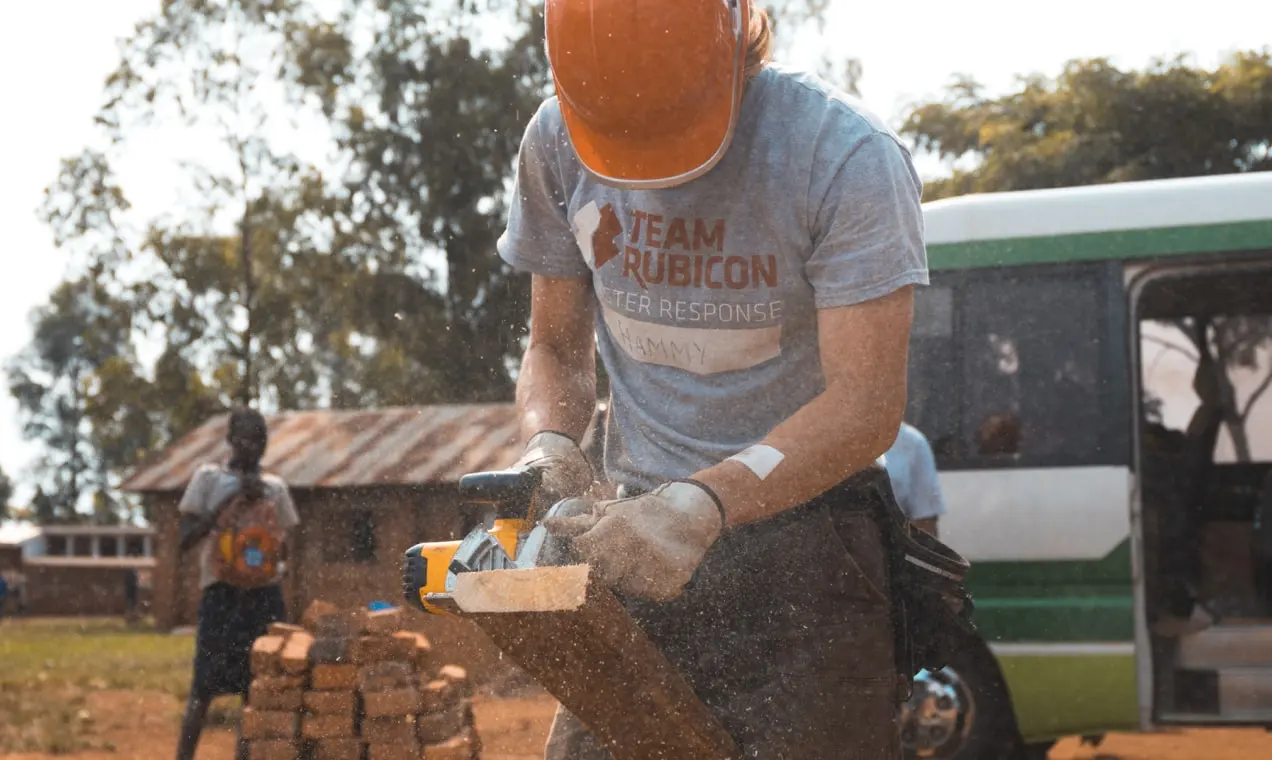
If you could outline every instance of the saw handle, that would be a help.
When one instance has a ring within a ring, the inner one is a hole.
[[[491,505],[496,508],[495,519],[525,519],[528,515],[533,496],[541,481],[542,473],[541,469],[525,467],[512,469],[471,473],[461,477],[458,486],[460,500],[469,505]]]

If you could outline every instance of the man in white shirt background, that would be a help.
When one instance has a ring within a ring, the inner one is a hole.
[[[885,455],[885,466],[889,474],[896,500],[908,519],[924,531],[937,536],[937,519],[947,511],[941,490],[933,451],[925,435],[912,425],[902,422],[897,438]]]

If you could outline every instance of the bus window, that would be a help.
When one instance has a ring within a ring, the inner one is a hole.
[[[1072,268],[1065,272],[1020,269],[936,274],[932,287],[918,291],[911,347],[908,418],[929,436],[942,468],[1081,465],[1099,461],[1106,424],[1101,378],[1101,335],[1104,307],[1098,269]]]

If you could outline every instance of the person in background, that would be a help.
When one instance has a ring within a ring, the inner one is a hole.
[[[6,578],[6,573],[0,573],[0,619],[3,618],[5,602],[7,597],[9,584]]]
[[[124,572],[124,591],[126,607],[125,618],[130,626],[136,624],[138,616],[137,610],[138,602],[138,570],[130,568]]]
[[[894,495],[901,509],[911,522],[934,537],[938,535],[937,521],[946,511],[946,505],[941,489],[933,451],[925,435],[912,425],[902,422],[897,438],[885,455],[885,465],[892,483]]]
[[[269,439],[266,423],[260,412],[242,407],[233,410],[229,419],[227,440],[232,452],[228,463],[203,465],[195,473],[180,502],[180,551],[183,558],[194,547],[199,547],[201,599],[198,614],[193,678],[178,745],[176,760],[193,760],[211,700],[218,696],[236,694],[246,698],[250,682],[250,649],[255,639],[265,634],[269,623],[286,618],[281,582],[285,571],[286,541],[300,519],[285,482],[275,475],[262,473],[260,464]],[[226,528],[230,524],[251,542],[229,540]],[[247,760],[247,746],[240,734],[236,759]],[[253,569],[268,576],[266,583],[251,582]]]

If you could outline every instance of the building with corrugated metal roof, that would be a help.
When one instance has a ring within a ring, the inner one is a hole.
[[[288,482],[301,519],[295,538],[295,551],[284,589],[289,615],[296,619],[310,601],[320,598],[342,606],[365,605],[375,601],[401,602],[400,557],[414,543],[457,539],[481,522],[482,515],[467,513],[457,498],[457,481],[467,473],[506,468],[519,456],[518,418],[513,404],[470,404],[355,411],[295,411],[266,415],[270,442],[261,466]],[[218,415],[139,466],[120,487],[124,491],[141,495],[152,503],[157,537],[152,609],[159,625],[170,628],[195,623],[199,597],[197,563],[194,553],[178,558],[178,502],[193,474],[202,463],[228,461],[227,415]],[[420,625],[442,649],[450,639],[459,642],[485,641],[475,628],[418,614]],[[455,658],[475,668],[470,656]]]

